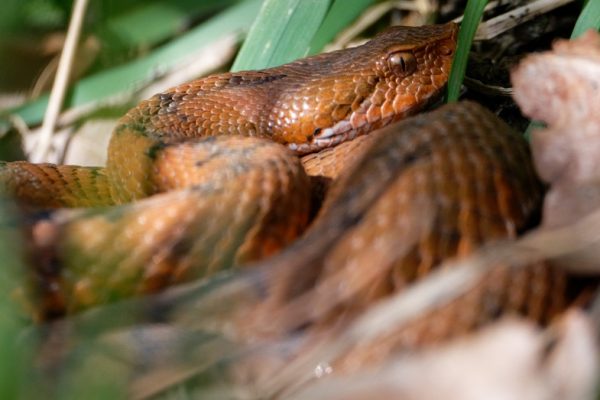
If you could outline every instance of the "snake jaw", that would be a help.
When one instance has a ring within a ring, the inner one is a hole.
[[[353,139],[370,130],[371,125],[364,116],[361,118],[352,118],[340,121],[331,127],[327,128],[321,130],[313,136],[312,141],[305,143],[289,143],[288,148],[297,154],[302,155],[318,151],[335,146],[339,144]]]
[[[337,123],[332,127],[321,130],[319,134],[315,135],[314,142],[317,146],[328,147],[339,138],[342,136],[353,136],[347,138],[348,140],[353,138],[356,135],[350,135],[357,127],[353,126],[352,123],[346,120],[344,120]]]

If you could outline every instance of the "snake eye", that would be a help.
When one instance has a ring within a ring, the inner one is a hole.
[[[388,62],[391,68],[398,73],[405,75],[410,74],[415,71],[417,65],[416,60],[413,54],[408,52],[398,52],[388,55]]]

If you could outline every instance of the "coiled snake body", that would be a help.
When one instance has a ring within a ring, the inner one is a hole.
[[[540,203],[542,191],[522,139],[480,106],[468,103],[449,106],[370,135],[365,134],[416,113],[437,97],[446,83],[457,36],[454,23],[436,26],[391,28],[363,46],[308,58],[268,70],[215,75],[176,87],[141,103],[122,118],[112,137],[106,169],[5,162],[0,171],[0,180],[27,207],[60,208],[32,227],[31,240],[37,255],[35,307],[43,318],[58,316],[137,294],[152,293],[170,285],[202,277],[222,269],[266,258],[292,242],[307,226],[311,210],[310,175],[334,180],[332,187],[317,218],[303,238],[268,262],[289,266],[272,275],[264,306],[268,311],[295,298],[326,277],[335,276],[339,284],[319,300],[339,302],[335,309],[355,310],[422,277],[444,259],[468,253],[485,241],[514,236],[529,225]],[[506,310],[518,310],[543,321],[562,307],[563,278],[543,266],[514,276],[502,273],[483,291],[469,297],[471,307],[453,328],[436,327],[429,337],[469,328]],[[285,329],[294,329],[304,322],[293,321]],[[88,207],[71,211],[64,207]]]

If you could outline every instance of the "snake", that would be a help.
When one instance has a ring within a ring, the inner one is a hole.
[[[264,283],[262,301],[242,319],[250,336],[296,331],[309,323],[317,327],[347,319],[372,303],[425,277],[446,259],[465,256],[487,242],[513,238],[536,223],[543,194],[524,139],[482,106],[471,102],[455,103],[414,117],[440,99],[448,79],[456,45],[457,25],[451,23],[416,27],[392,27],[360,46],[313,56],[268,69],[217,74],[177,86],[140,103],[120,119],[112,134],[105,168],[16,162],[0,163],[0,184],[30,217],[25,235],[31,254],[30,288],[16,288],[16,296],[36,321],[64,317],[103,304],[162,291],[168,287],[208,277],[222,270],[272,266],[274,271]],[[462,299],[463,306],[438,310],[417,322],[411,333],[397,333],[381,343],[382,353],[406,341],[422,341],[463,332],[505,313],[517,312],[544,323],[566,307],[566,280],[559,271],[540,265],[514,273],[503,269]],[[268,318],[322,282],[334,282],[308,302],[314,314],[270,324]]]

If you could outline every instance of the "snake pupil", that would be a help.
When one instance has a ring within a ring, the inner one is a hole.
[[[401,73],[405,75],[412,73],[416,68],[416,61],[413,54],[405,52],[400,53],[395,53],[389,56],[389,62],[391,67],[397,70]]]

